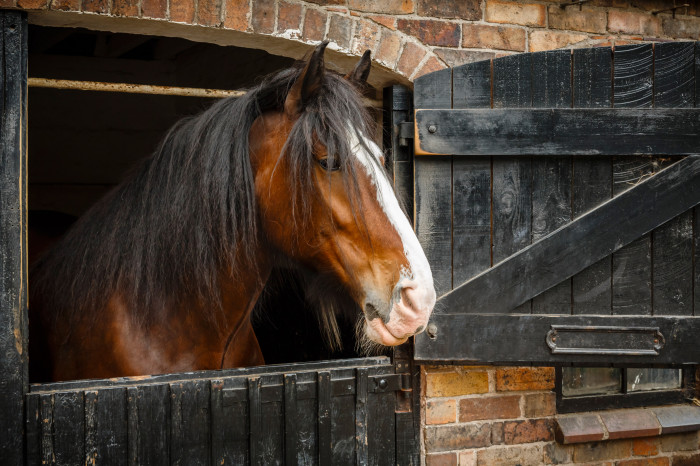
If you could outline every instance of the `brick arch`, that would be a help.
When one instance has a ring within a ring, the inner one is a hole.
[[[412,36],[396,29],[396,18],[386,15],[360,15],[345,6],[329,5],[322,6],[307,2],[278,0],[249,1],[231,0],[173,0],[55,0],[0,0],[0,6],[15,6],[29,11],[31,23],[49,26],[83,27],[95,30],[179,37],[196,41],[261,49],[277,55],[300,58],[324,38],[330,41],[327,61],[331,67],[344,72],[352,66],[365,50],[371,50],[375,65],[370,76],[370,83],[379,89],[389,83],[408,83],[419,76],[448,66],[430,48]]]

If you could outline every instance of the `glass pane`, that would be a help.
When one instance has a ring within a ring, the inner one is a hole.
[[[681,387],[681,378],[682,370],[678,369],[635,369],[629,368],[627,374],[627,392],[653,390],[662,390],[673,389]]]
[[[562,392],[563,396],[575,396],[618,393],[621,391],[621,369],[614,368],[565,367],[562,371]]]

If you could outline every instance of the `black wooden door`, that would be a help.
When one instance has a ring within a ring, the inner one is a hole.
[[[690,42],[521,54],[447,69],[419,78],[415,84],[415,228],[432,266],[440,297],[427,332],[416,337],[416,359],[426,361],[460,361],[498,363],[603,363],[680,365],[700,362],[700,347],[695,342],[700,330],[700,218],[696,207],[700,200],[700,45]]]

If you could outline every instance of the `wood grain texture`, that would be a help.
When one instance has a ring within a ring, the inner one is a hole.
[[[654,315],[693,315],[693,279],[692,275],[693,261],[693,231],[691,210],[679,216],[652,232],[652,274],[653,280],[652,307]],[[658,108],[693,107],[695,81],[694,70],[694,43],[672,43],[656,44],[654,51],[654,106]],[[657,164],[661,167],[673,163],[673,159],[657,158]]]
[[[383,143],[386,165],[393,180],[393,184],[397,197],[403,207],[413,206],[412,142],[406,140],[403,146],[399,136],[399,124],[412,120],[412,93],[405,86],[395,85],[383,89],[384,108],[383,119]],[[406,209],[412,222],[413,209]]]
[[[610,48],[575,49],[573,55],[573,85],[574,107],[583,108],[609,108],[612,104],[612,52]],[[573,199],[572,208],[573,219],[578,217],[612,197],[612,162],[610,157],[598,156],[591,156],[584,158],[574,158],[573,163],[572,195]],[[611,314],[611,277],[612,257],[608,256],[572,277],[572,314]]]
[[[163,383],[158,385],[146,385],[139,387],[128,387],[127,393],[129,432],[128,438],[129,446],[129,457],[133,464],[146,465],[165,465],[170,464],[170,399],[169,386]]]
[[[53,410],[53,440],[55,460],[55,464],[60,465],[64,465],[81,464],[84,460],[85,455],[84,448],[84,409],[83,394],[79,392],[67,393],[58,393],[54,395]]]
[[[26,13],[18,11],[0,11],[0,52],[3,59],[0,63],[0,110],[2,114],[0,130],[0,248],[0,350],[0,381],[0,456],[4,464],[21,466],[24,462],[24,394],[28,391],[27,326],[27,314],[26,225],[26,172],[26,83],[27,27]]]
[[[452,94],[453,108],[491,108],[491,60],[479,61],[481,62],[470,63],[453,68],[453,81]]]
[[[613,314],[648,315],[652,314],[651,279],[651,237],[647,235],[639,239],[613,255],[612,308]],[[653,48],[651,44],[635,45],[617,47],[614,52],[613,105],[617,108],[651,108],[653,100]],[[653,173],[653,162],[651,158],[644,158],[620,156],[613,158],[613,195],[618,195]]]

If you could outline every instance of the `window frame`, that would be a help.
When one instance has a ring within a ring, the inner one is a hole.
[[[681,387],[676,389],[627,392],[627,370],[633,367],[628,366],[622,367],[618,366],[621,370],[621,392],[613,394],[603,394],[568,397],[563,396],[563,367],[558,365],[555,369],[555,380],[556,410],[558,414],[625,408],[634,408],[684,403],[695,396],[696,390],[695,374],[698,366],[687,366],[676,368],[682,370],[681,379]]]

